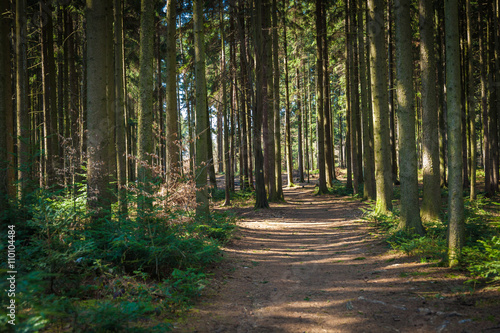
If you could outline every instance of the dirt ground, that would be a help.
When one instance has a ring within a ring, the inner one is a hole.
[[[214,271],[214,278],[197,304],[174,325],[175,332],[434,332],[500,332],[500,288],[474,288],[463,283],[468,279],[465,273],[428,263],[422,263],[417,259],[394,252],[361,217],[363,204],[358,201],[331,195],[313,196],[314,184],[305,184],[298,187],[285,189],[286,203],[272,204],[270,210],[255,210],[249,207],[235,209],[241,217],[234,240],[224,250],[225,260]]]

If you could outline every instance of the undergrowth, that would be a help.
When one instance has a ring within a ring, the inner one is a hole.
[[[479,194],[476,201],[465,200],[465,237],[461,260],[462,268],[467,269],[475,279],[485,279],[489,281],[500,281],[500,220],[488,211],[496,208],[500,204]],[[393,249],[400,251],[410,256],[417,256],[421,262],[434,262],[440,265],[446,263],[447,255],[447,214],[442,215],[441,221],[424,222],[425,236],[408,233],[398,229],[399,219],[399,212],[396,208],[389,214],[375,214],[375,208],[373,204],[364,211],[364,219],[371,222],[375,227],[381,231],[387,242]]]
[[[220,246],[228,241],[235,226],[235,218],[227,213],[214,213],[207,219],[195,220],[191,210],[183,208],[165,208],[166,199],[156,200],[152,210],[141,220],[117,215],[116,211],[109,212],[97,221],[92,221],[87,214],[85,185],[81,184],[78,193],[71,195],[64,191],[39,190],[32,193],[21,206],[12,205],[11,209],[3,213],[2,219],[9,224],[16,220],[16,268],[17,272],[16,289],[16,332],[34,332],[47,329],[55,331],[94,332],[128,331],[141,332],[164,332],[170,329],[169,318],[189,307],[207,283],[207,268],[220,260]],[[6,323],[9,317],[1,316],[0,321],[0,331],[9,331],[13,326]],[[7,231],[1,237],[2,254],[7,249]],[[134,196],[130,196],[129,202],[130,216],[134,216]],[[2,279],[0,287],[3,291],[8,289],[8,280]],[[1,293],[0,299],[3,305],[8,303],[7,293]],[[6,276],[6,267],[2,265],[2,276]]]

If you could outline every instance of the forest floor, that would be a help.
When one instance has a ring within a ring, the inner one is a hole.
[[[254,210],[251,206],[232,208],[240,217],[235,237],[223,250],[224,260],[213,272],[213,279],[196,305],[174,323],[174,331],[183,332],[411,332],[500,332],[500,289],[486,286],[475,288],[464,283],[468,278],[466,273],[429,263],[421,263],[419,259],[393,251],[382,239],[371,223],[361,219],[363,203],[350,198],[331,195],[314,196],[314,184],[301,184],[297,187],[284,189],[286,202],[272,205],[270,210]]]

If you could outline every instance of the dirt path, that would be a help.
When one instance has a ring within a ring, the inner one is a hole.
[[[499,332],[500,306],[498,292],[476,291],[472,296],[463,283],[465,278],[461,273],[423,263],[390,251],[386,244],[378,239],[366,221],[359,220],[361,203],[333,196],[313,197],[313,185],[285,190],[287,203],[276,205],[270,210],[240,209],[242,217],[235,240],[224,249],[225,260],[215,273],[215,279],[201,300],[184,319],[175,325],[175,331],[186,332],[440,332]]]

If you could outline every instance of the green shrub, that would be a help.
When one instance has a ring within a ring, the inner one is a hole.
[[[480,240],[478,241],[482,246],[471,249],[472,248],[467,249],[466,255],[466,259],[469,263],[468,270],[475,276],[493,280],[494,281],[500,281],[500,237],[494,236],[489,240]]]
[[[209,219],[198,221],[192,218],[193,212],[185,208],[165,208],[165,198],[157,196],[153,208],[139,220],[135,218],[136,196],[129,195],[130,216],[119,216],[113,211],[93,223],[87,214],[85,185],[80,185],[75,192],[62,190],[58,191],[40,189],[32,193],[21,206],[13,206],[1,216],[8,221],[20,221],[16,225],[16,247],[18,260],[16,267],[18,274],[16,299],[21,310],[16,314],[16,332],[34,332],[45,329],[60,331],[67,330],[68,324],[75,332],[152,331],[164,332],[170,329],[170,325],[162,324],[154,327],[144,326],[145,318],[160,314],[165,310],[173,312],[187,308],[207,283],[206,268],[220,260],[220,246],[229,240],[235,227],[235,218],[227,214],[213,213]],[[0,331],[8,331],[10,327],[4,318],[0,318]],[[0,237],[0,248],[5,250],[6,244],[6,233]],[[0,300],[6,305],[6,293],[2,293]],[[0,288],[6,288],[5,281],[0,281]]]

